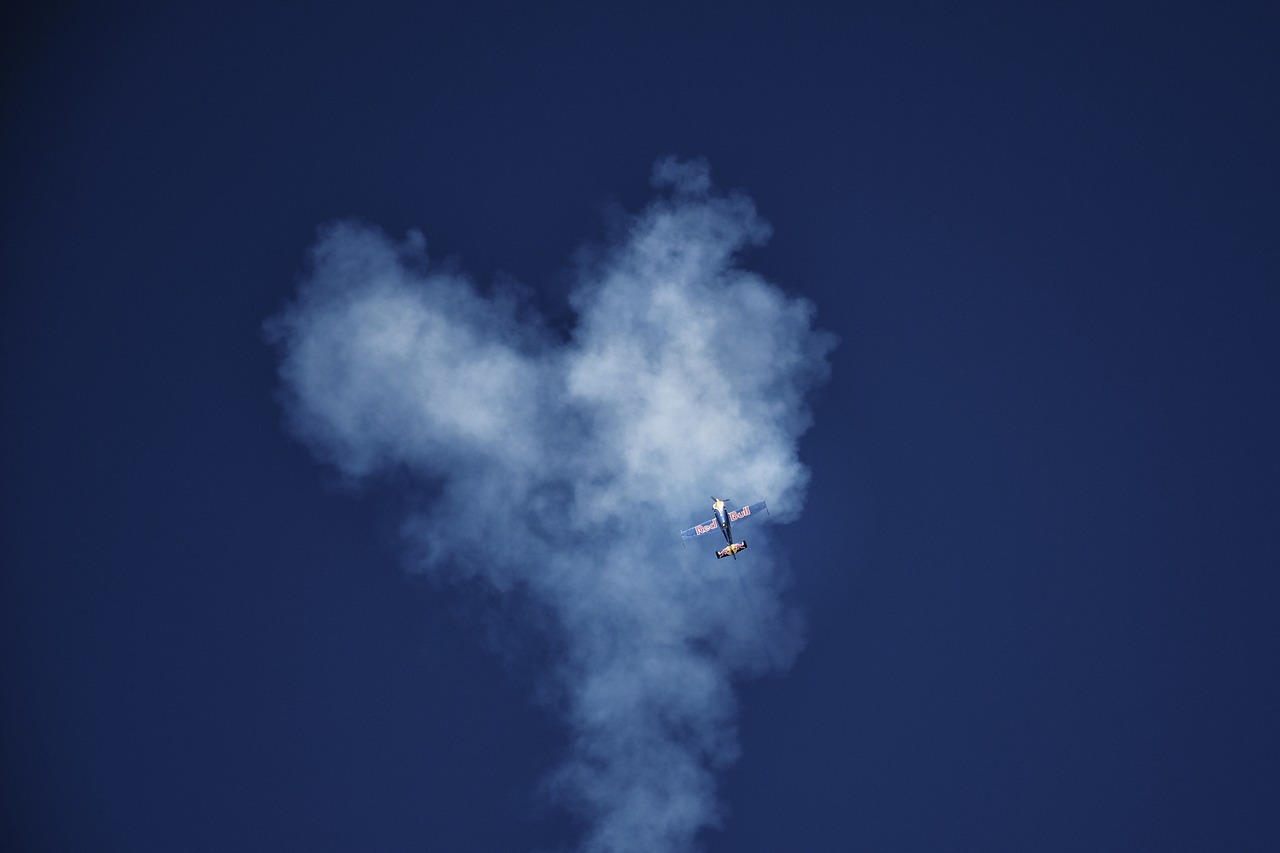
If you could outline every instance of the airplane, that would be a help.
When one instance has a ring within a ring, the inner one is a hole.
[[[716,552],[717,559],[732,557],[736,560],[736,554],[748,547],[745,539],[739,543],[732,542],[731,522],[743,520],[768,509],[766,502],[762,501],[736,510],[726,510],[726,499],[718,499],[712,496],[712,505],[715,515],[712,519],[681,532],[682,541],[692,539],[718,529],[723,533],[728,546]]]

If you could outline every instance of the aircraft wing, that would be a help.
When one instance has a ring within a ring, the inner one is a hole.
[[[767,512],[766,502],[762,501],[734,511],[730,511],[729,516],[730,523],[736,523],[760,513]]]
[[[681,531],[682,539],[686,540],[694,538],[720,529],[717,519],[713,518],[692,528]]]

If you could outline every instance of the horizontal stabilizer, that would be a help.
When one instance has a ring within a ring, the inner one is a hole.
[[[716,553],[717,559],[733,556],[747,548],[747,543],[745,541],[738,543],[734,543]]]

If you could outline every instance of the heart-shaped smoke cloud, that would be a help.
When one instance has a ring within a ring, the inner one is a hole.
[[[718,822],[713,772],[737,756],[732,679],[787,666],[800,646],[799,620],[778,599],[779,574],[764,519],[743,527],[753,547],[736,562],[712,557],[717,545],[700,540],[683,549],[677,531],[709,518],[708,496],[726,494],[745,503],[767,499],[777,522],[798,515],[808,474],[797,457],[797,440],[810,422],[804,395],[825,377],[832,336],[811,330],[812,306],[735,267],[735,252],[769,236],[748,197],[715,191],[703,163],[665,160],[655,165],[653,183],[664,195],[633,219],[623,237],[583,274],[570,300],[579,320],[567,344],[552,334],[513,297],[484,297],[459,273],[429,265],[419,235],[398,244],[370,227],[341,223],[323,230],[297,300],[268,325],[278,349],[290,424],[317,455],[356,479],[394,468],[424,480],[435,495],[428,510],[411,513],[406,536],[414,564],[442,579],[479,578],[502,594],[515,593],[538,602],[561,657],[547,674],[571,736],[571,753],[549,779],[549,788],[587,821],[583,851],[672,851],[689,849],[699,829]]]

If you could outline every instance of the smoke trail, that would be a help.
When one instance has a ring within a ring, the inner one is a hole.
[[[797,458],[797,439],[810,423],[804,394],[825,377],[832,337],[810,329],[812,307],[733,265],[736,251],[765,240],[769,231],[746,196],[716,192],[704,164],[667,159],[655,165],[653,181],[661,196],[631,221],[628,233],[583,272],[571,298],[578,322],[568,343],[559,340],[512,294],[482,297],[465,277],[429,263],[419,234],[398,243],[367,227],[343,222],[322,231],[296,301],[267,325],[282,357],[280,369],[290,426],[320,457],[354,479],[399,469],[431,485],[433,499],[404,526],[415,565],[443,580],[477,578],[500,592],[537,601],[560,657],[548,677],[571,735],[571,753],[547,781],[550,790],[586,820],[584,851],[676,851],[690,849],[700,828],[718,823],[713,773],[737,757],[732,680],[789,664],[801,644],[798,618],[781,604],[764,520],[743,529],[754,545],[742,561],[716,561],[706,542],[682,550],[676,531],[708,516],[708,495],[725,493],[743,502],[767,499],[778,521],[798,514],[808,474]]]

